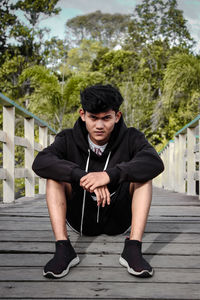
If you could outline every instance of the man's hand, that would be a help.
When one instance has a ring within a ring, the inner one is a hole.
[[[93,192],[95,192],[95,189],[101,187],[106,186],[110,181],[110,179],[107,173],[105,172],[91,172],[84,176],[80,179],[80,186],[84,189],[92,193]]]
[[[99,207],[102,203],[102,207],[105,207],[106,203],[109,205],[110,205],[110,193],[107,187],[108,186],[103,186],[96,188],[94,191],[95,194],[97,199],[97,204]]]

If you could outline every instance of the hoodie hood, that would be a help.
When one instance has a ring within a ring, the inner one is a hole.
[[[88,153],[89,146],[88,144],[88,140],[87,138],[88,132],[86,128],[85,121],[84,123],[80,117],[79,117],[73,128],[73,136],[76,144],[83,152]],[[127,130],[127,128],[125,124],[122,115],[118,123],[116,123],[112,132],[106,148],[104,152],[106,153],[114,150],[119,144],[124,136],[124,135]]]

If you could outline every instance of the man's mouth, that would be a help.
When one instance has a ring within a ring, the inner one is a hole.
[[[94,131],[95,135],[103,135],[105,133],[102,131],[95,131],[95,133]]]

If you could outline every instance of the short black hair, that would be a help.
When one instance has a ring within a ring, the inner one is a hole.
[[[87,111],[91,113],[96,113],[105,112],[111,109],[118,113],[119,109],[119,108],[123,101],[124,100],[119,91],[116,87],[114,87],[109,84],[105,85],[98,84],[91,86],[90,86],[86,88],[80,93],[81,99],[81,104],[84,111]]]

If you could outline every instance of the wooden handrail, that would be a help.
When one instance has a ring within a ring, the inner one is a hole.
[[[200,134],[200,114],[196,118],[186,125],[174,135],[174,139],[169,141],[167,144],[159,153],[164,162],[165,166],[165,171],[160,175],[154,179],[154,185],[162,188],[190,195],[200,195],[200,144],[199,140]]]
[[[15,178],[25,178],[25,197],[35,197],[35,178],[37,177],[32,170],[32,165],[34,158],[34,152],[41,150],[53,141],[56,131],[45,122],[4,95],[0,92],[0,103],[3,107],[3,130],[0,130],[0,140],[3,144],[3,168],[0,168],[0,179],[3,180],[3,203],[10,203],[15,201]],[[24,168],[15,168],[15,145],[21,146],[25,148],[24,164]],[[24,137],[15,136],[15,114],[23,116],[24,122]],[[46,181],[39,177],[39,194],[45,194],[45,187]],[[39,128],[39,144],[35,139],[35,124],[37,124]]]

